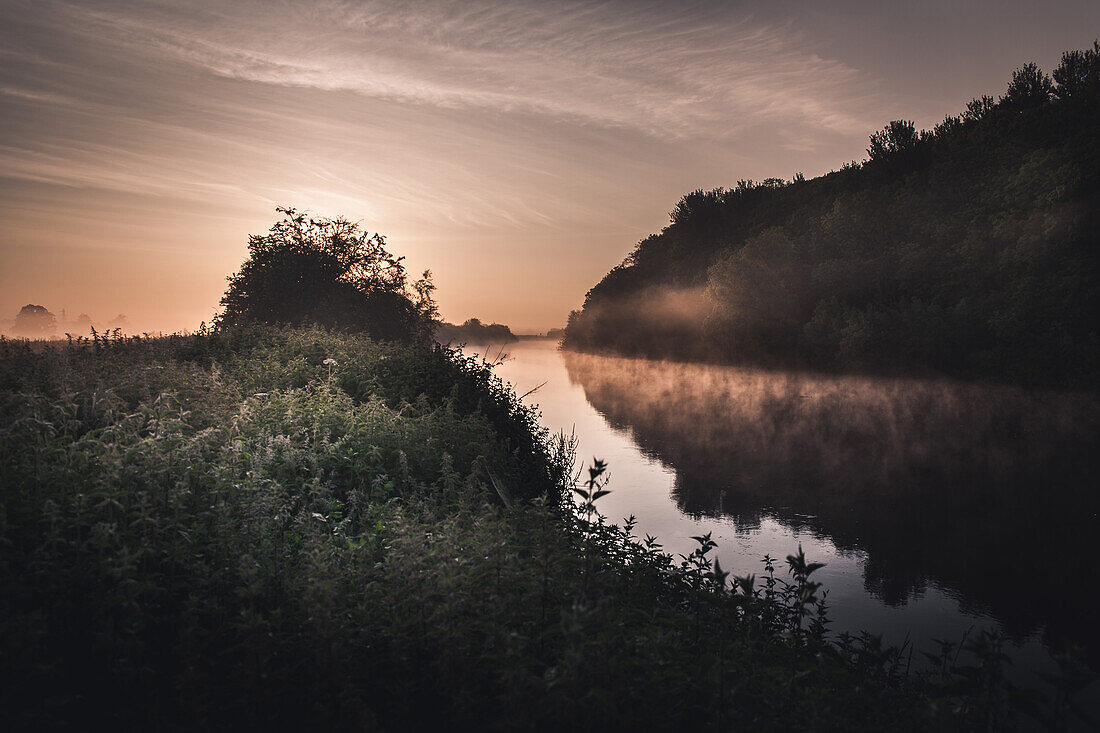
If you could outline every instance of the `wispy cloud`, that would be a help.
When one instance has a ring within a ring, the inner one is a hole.
[[[746,125],[780,121],[847,133],[864,124],[853,112],[858,95],[855,70],[806,50],[809,40],[787,26],[765,25],[734,17],[715,4],[681,5],[674,14],[661,5],[619,4],[442,2],[432,3],[311,3],[300,6],[201,2],[162,6],[150,13],[147,5],[69,6],[68,12],[96,34],[175,57],[224,77],[266,84],[358,93],[369,97],[450,108],[472,107],[550,115],[568,120],[636,129],[655,136],[730,137]]]

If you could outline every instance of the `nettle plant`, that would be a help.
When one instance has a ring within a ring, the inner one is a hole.
[[[711,553],[719,546],[710,533],[691,537],[699,544],[691,553],[674,556],[663,552],[663,547],[652,534],[640,539],[633,534],[638,520],[632,515],[624,519],[621,527],[610,523],[597,507],[598,500],[609,494],[606,462],[594,458],[583,483],[571,487],[575,498],[564,503],[572,522],[572,527],[579,539],[584,560],[583,585],[585,591],[597,556],[620,558],[628,565],[656,568],[661,576],[687,588],[731,601],[740,608],[739,617],[751,615],[760,623],[801,643],[809,641],[824,642],[829,622],[827,601],[828,591],[811,577],[826,564],[808,561],[800,544],[797,553],[785,557],[789,579],[777,576],[775,559],[767,555],[763,558],[764,574],[762,585],[758,588],[756,575],[732,576]]]

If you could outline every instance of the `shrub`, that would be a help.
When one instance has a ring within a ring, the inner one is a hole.
[[[285,216],[264,235],[252,235],[249,240],[249,257],[240,270],[229,278],[230,286],[221,301],[223,310],[218,319],[219,326],[230,327],[252,324],[283,325],[313,324],[365,332],[377,339],[400,341],[427,341],[431,335],[437,311],[431,296],[434,286],[427,270],[419,281],[410,284],[401,258],[388,252],[385,240],[380,234],[368,235],[356,224],[343,219],[315,219],[288,207],[278,209]]]

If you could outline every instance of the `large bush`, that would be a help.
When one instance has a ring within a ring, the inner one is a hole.
[[[431,294],[434,288],[428,270],[418,281],[410,282],[401,258],[387,251],[385,239],[379,234],[369,235],[356,224],[343,219],[312,218],[291,208],[278,208],[284,219],[275,223],[267,234],[249,236],[249,258],[229,280],[231,285],[221,300],[223,311],[218,317],[219,326],[235,326],[251,324],[282,325],[312,324],[364,332],[377,339],[389,341],[427,341],[431,335],[437,311]]]

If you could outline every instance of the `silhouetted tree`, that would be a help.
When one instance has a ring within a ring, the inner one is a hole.
[[[506,325],[495,323],[485,324],[475,317],[466,320],[463,324],[457,325],[445,322],[439,323],[435,331],[435,339],[441,343],[462,344],[460,343],[500,344],[514,342],[517,338]]]
[[[1061,64],[1053,71],[1053,78],[1057,85],[1052,92],[1060,99],[1064,99],[1079,95],[1087,91],[1100,89],[1100,42],[1094,41],[1093,48],[1082,51],[1076,50],[1063,53]]]
[[[672,222],[677,223],[692,221],[705,217],[708,212],[712,212],[722,205],[723,197],[723,189],[706,190],[698,189],[682,197],[670,215]],[[739,181],[738,185],[742,187],[751,187],[752,182]]]
[[[996,107],[996,102],[992,96],[984,95],[982,97],[973,99],[967,103],[966,109],[962,114],[962,120],[969,122],[976,122],[980,120]]]
[[[899,153],[914,149],[920,140],[913,121],[893,120],[880,131],[870,135],[870,146],[867,151],[871,161],[883,160]]]
[[[44,307],[40,305],[29,304],[22,307],[15,319],[13,330],[15,334],[31,338],[43,338],[54,334],[57,322],[56,317]]]
[[[1014,72],[1005,94],[1001,99],[1001,103],[1008,109],[1021,110],[1037,107],[1046,102],[1050,97],[1053,90],[1053,81],[1034,63],[1028,63]]]
[[[283,216],[265,235],[250,235],[249,258],[229,280],[230,286],[221,300],[223,311],[217,319],[221,327],[251,323],[276,324],[314,323],[330,327],[359,330],[381,340],[425,341],[430,337],[437,312],[431,293],[434,289],[429,270],[418,281],[409,283],[402,258],[391,255],[381,234],[368,235],[356,224],[341,218],[331,219],[311,218],[291,208],[277,208]]]
[[[943,121],[937,124],[933,129],[932,133],[933,137],[939,137],[955,133],[963,124],[962,118],[958,116],[946,115]]]
[[[120,313],[107,324],[109,330],[119,329],[124,331],[129,329],[131,325],[126,314]]]

